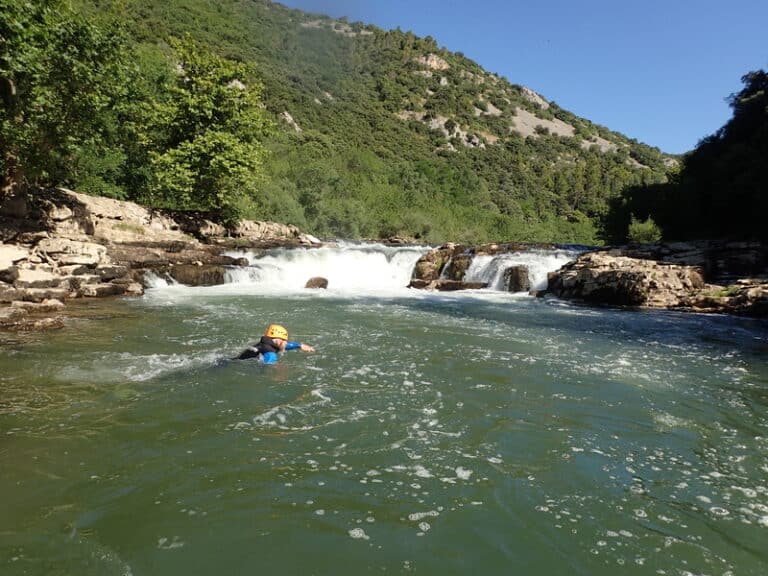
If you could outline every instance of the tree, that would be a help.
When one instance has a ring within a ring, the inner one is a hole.
[[[170,42],[177,58],[177,70],[167,98],[156,104],[154,142],[149,143],[152,174],[146,195],[150,204],[185,209],[214,210],[230,221],[236,219],[257,205],[265,151],[262,142],[271,126],[261,101],[261,85],[254,81],[246,84],[250,76],[248,68],[243,64],[222,58],[204,50],[188,37],[182,40],[174,39]]]
[[[73,12],[63,0],[37,0],[33,2],[20,2],[16,0],[0,0],[0,93],[2,105],[0,109],[0,150],[2,166],[2,192],[10,192],[31,185],[55,185],[64,183],[86,153],[102,152],[107,156],[112,141],[107,135],[113,123],[112,109],[124,92],[128,67],[126,62],[123,36],[118,28],[98,29]]]

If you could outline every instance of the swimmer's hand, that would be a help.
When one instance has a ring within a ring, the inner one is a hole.
[[[314,352],[315,350],[315,348],[309,345],[302,343],[300,346],[301,351],[306,352]]]

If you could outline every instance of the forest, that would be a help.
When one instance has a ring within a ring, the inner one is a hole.
[[[130,200],[155,208],[204,211],[227,223],[243,218],[284,222],[321,237],[376,238],[399,236],[422,241],[529,241],[592,244],[626,241],[632,222],[652,223],[658,237],[670,238],[761,235],[755,203],[764,208],[766,141],[765,73],[745,75],[746,88],[731,99],[735,119],[684,157],[676,157],[590,122],[440,46],[435,38],[300,12],[266,0],[42,0],[31,3],[0,0],[0,146],[4,195],[28,187],[63,186],[91,194]]]

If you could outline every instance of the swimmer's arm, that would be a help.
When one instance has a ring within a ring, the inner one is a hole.
[[[313,352],[315,351],[314,347],[303,343],[290,341],[286,343],[285,350],[290,350],[299,349],[305,352]]]

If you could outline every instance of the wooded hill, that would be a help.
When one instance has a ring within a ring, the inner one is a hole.
[[[159,87],[169,74],[159,70],[185,53],[189,64],[195,49],[231,61],[244,84],[264,88],[254,93],[263,102],[268,118],[250,125],[250,134],[259,134],[246,153],[252,161],[229,174],[228,192],[197,199],[191,187],[176,187],[172,178],[187,178],[189,170],[175,169],[173,163],[182,156],[168,126],[179,124],[179,106],[166,115],[166,128],[141,132],[142,122],[131,121],[130,105],[111,121],[112,156],[82,151],[78,170],[40,180],[43,184],[65,184],[82,191],[136,200],[152,205],[194,209],[229,208],[232,215],[286,222],[320,236],[381,238],[399,234],[432,242],[508,240],[600,243],[604,237],[600,222],[625,187],[664,183],[678,159],[575,115],[529,90],[487,71],[463,55],[440,46],[437,39],[304,13],[264,0],[76,0],[74,10],[92,26],[111,30],[117,21],[131,48],[133,72],[128,74],[135,114],[142,102],[166,103]],[[140,154],[134,149],[147,142],[166,148]],[[166,169],[161,176],[147,174],[149,165]],[[219,136],[215,143],[207,142],[207,152],[226,141]],[[242,122],[232,116],[232,130],[242,130]],[[228,194],[240,195],[236,202],[221,201]],[[182,81],[175,91],[186,90]]]

